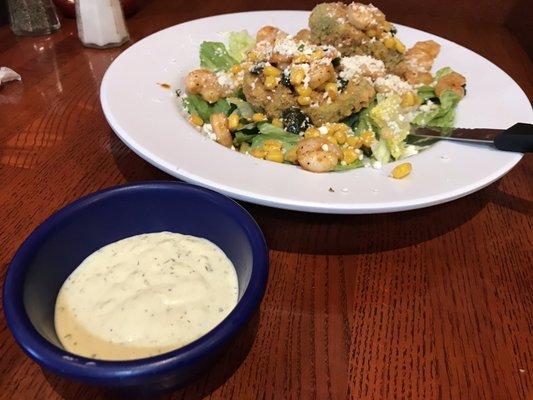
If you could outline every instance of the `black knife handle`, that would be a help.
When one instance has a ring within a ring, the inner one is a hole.
[[[533,125],[525,123],[517,123],[494,138],[494,144],[498,150],[526,153],[533,152]]]

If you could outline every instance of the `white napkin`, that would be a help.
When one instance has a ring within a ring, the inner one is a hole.
[[[6,67],[0,67],[0,87],[3,83],[15,80],[21,81],[21,76],[17,73],[11,69]]]

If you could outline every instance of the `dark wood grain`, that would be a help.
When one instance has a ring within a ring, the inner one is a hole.
[[[232,352],[191,385],[168,396],[172,399],[291,399],[533,399],[533,157],[529,154],[505,177],[481,191],[448,204],[410,212],[369,216],[328,216],[283,211],[245,204],[264,230],[270,247],[271,269],[269,284],[260,312],[234,344]],[[0,65],[10,66],[22,74],[24,81],[0,88],[0,274],[2,280],[12,255],[27,235],[51,213],[80,196],[104,187],[131,181],[171,178],[138,158],[115,137],[103,117],[98,98],[100,81],[106,68],[123,49],[101,51],[82,48],[77,38],[74,21],[64,20],[62,30],[52,36],[37,38],[16,38],[7,27],[0,28]],[[431,32],[457,42],[485,56],[509,73],[532,99],[533,93],[531,60],[506,24],[508,17],[516,18],[513,1],[449,2],[407,0],[402,2],[377,1],[391,20]],[[16,345],[2,317],[0,321],[0,399],[105,399],[108,394],[65,381],[40,370]],[[134,41],[165,27],[207,15],[254,9],[311,9],[313,1],[276,2],[260,1],[204,2],[149,1],[128,23]]]

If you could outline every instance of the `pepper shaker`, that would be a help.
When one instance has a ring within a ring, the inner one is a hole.
[[[107,48],[120,46],[129,40],[129,34],[125,23],[124,14],[119,0],[76,0],[76,15],[79,38],[85,46],[97,48]]]
[[[16,35],[33,36],[50,34],[58,30],[61,26],[54,6],[50,0],[8,0],[9,16],[11,29]]]

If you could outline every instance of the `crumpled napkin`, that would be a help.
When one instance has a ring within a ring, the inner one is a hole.
[[[0,86],[4,83],[16,80],[21,81],[21,76],[17,73],[11,69],[6,67],[0,67]]]

